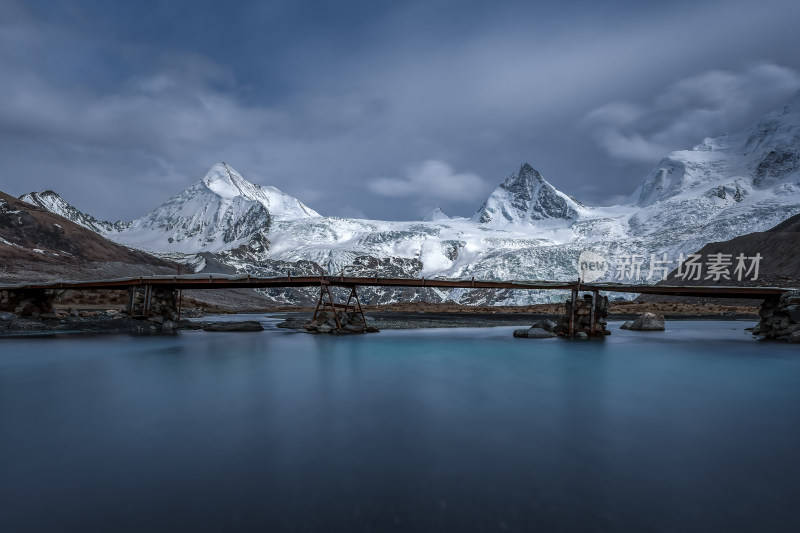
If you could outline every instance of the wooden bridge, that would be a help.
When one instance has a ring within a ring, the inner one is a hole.
[[[338,311],[363,314],[357,293],[357,287],[476,289],[553,290],[571,291],[571,313],[575,316],[576,302],[580,291],[591,294],[591,309],[596,308],[600,292],[649,294],[674,296],[755,299],[777,299],[781,294],[796,289],[775,287],[697,286],[683,286],[605,283],[583,283],[579,280],[571,281],[517,280],[506,281],[449,279],[358,277],[340,275],[292,276],[289,271],[285,277],[258,277],[247,275],[194,274],[190,275],[138,277],[102,280],[37,282],[12,284],[0,287],[4,295],[0,303],[0,311],[13,311],[25,314],[49,312],[57,292],[68,290],[130,290],[128,313],[132,316],[150,317],[154,316],[181,317],[181,290],[186,289],[208,289],[318,287],[320,291],[314,318],[321,311],[328,309],[336,316]],[[346,304],[337,303],[329,287],[345,287],[351,290]],[[591,315],[591,331],[595,330],[595,311]],[[573,315],[570,319],[570,335],[575,319]],[[20,302],[27,311],[20,311]]]
[[[0,285],[0,290],[126,290],[131,288],[148,286],[169,290],[194,289],[271,288],[337,286],[350,288],[361,286],[384,287],[543,290],[577,290],[591,292],[629,293],[697,297],[763,299],[799,289],[776,287],[710,286],[684,286],[608,283],[584,283],[579,280],[571,281],[520,280],[502,281],[493,281],[469,279],[446,279],[361,277],[324,275],[308,276],[257,277],[249,275],[193,274],[192,275],[136,277],[113,279],[76,281],[23,282],[15,284]]]

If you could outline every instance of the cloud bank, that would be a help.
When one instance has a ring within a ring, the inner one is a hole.
[[[624,160],[654,162],[674,150],[688,148],[706,137],[737,130],[754,118],[754,110],[764,112],[783,103],[792,93],[800,88],[800,73],[793,69],[772,64],[764,63],[736,72],[713,70],[689,77],[672,84],[647,104],[625,101],[615,101],[592,110],[585,118],[599,144],[613,157]]]
[[[399,178],[381,177],[372,180],[367,186],[377,194],[390,197],[420,197],[435,201],[449,199],[459,201],[477,201],[484,197],[489,187],[483,179],[473,173],[458,173],[449,165],[441,161],[429,160],[407,169],[405,176]]]
[[[408,219],[438,205],[451,215],[471,215],[490,190],[526,160],[564,192],[601,203],[630,192],[658,159],[671,150],[689,147],[770,110],[800,86],[800,35],[796,30],[800,4],[777,1],[709,0],[652,5],[617,0],[601,5],[586,1],[556,4],[473,2],[468,9],[454,1],[389,3],[261,2],[246,0],[233,4],[143,0],[134,4],[80,0],[48,4],[7,0],[0,5],[0,190],[15,194],[54,188],[78,207],[106,219],[138,217],[198,179],[215,162],[226,160],[253,182],[278,187],[326,215],[362,214],[371,218]]]

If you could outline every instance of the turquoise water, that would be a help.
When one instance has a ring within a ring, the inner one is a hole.
[[[271,329],[262,333],[183,333],[177,336],[141,337],[116,336],[0,339],[0,531],[676,531],[800,531],[800,351],[794,346],[756,342],[744,330],[751,322],[673,322],[666,333],[618,331],[601,341],[511,339],[512,328],[387,331],[367,336],[324,337]]]

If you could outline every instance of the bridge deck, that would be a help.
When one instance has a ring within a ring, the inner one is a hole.
[[[388,287],[414,287],[541,290],[570,290],[579,287],[576,281],[565,282],[557,281],[529,280],[495,281],[406,278],[357,277],[337,276],[289,276],[264,278],[245,275],[195,275],[158,276],[82,281],[28,282],[0,286],[0,290],[41,289],[126,289],[132,286],[150,285],[168,289],[216,289],[249,288],[317,287],[321,284],[346,287],[361,286]],[[581,291],[594,291],[700,297],[762,299],[796,289],[775,287],[695,286],[679,286],[606,283],[586,283],[579,286]]]

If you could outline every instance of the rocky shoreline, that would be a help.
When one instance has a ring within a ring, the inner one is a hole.
[[[160,318],[145,319],[128,317],[126,313],[115,310],[97,312],[84,311],[64,314],[49,314],[36,317],[21,317],[12,313],[0,312],[0,337],[32,336],[66,334],[122,334],[139,335],[172,334],[188,330],[203,330],[212,332],[255,331],[264,331],[260,322],[251,320],[240,321],[164,320]]]
[[[45,314],[35,318],[18,316],[11,313],[0,313],[0,337],[63,334],[127,334],[138,335],[171,334],[187,330],[226,331],[260,331],[264,329],[258,321],[203,320],[204,314],[184,309],[184,314],[194,319],[172,321],[157,317],[149,320],[128,317],[124,311],[110,310],[72,310],[55,314]],[[366,326],[371,329],[388,330],[441,328],[474,328],[508,326],[527,327],[541,320],[558,320],[561,315],[557,313],[527,312],[452,312],[396,311],[395,310],[366,311]],[[292,308],[279,312],[264,310],[263,314],[283,320],[277,327],[289,329],[301,329],[311,321],[313,310]],[[757,314],[725,312],[721,313],[663,313],[666,320],[756,320]],[[617,314],[609,313],[608,321],[634,320],[639,315],[631,313]]]
[[[434,328],[471,328],[509,326],[528,327],[532,324],[542,320],[558,321],[561,314],[520,313],[492,313],[400,312],[380,312],[366,314],[368,324],[381,330],[421,329]],[[755,322],[757,318],[749,314],[664,314],[665,320],[751,320]],[[292,311],[277,313],[273,315],[284,319],[277,327],[289,329],[300,329],[309,322],[313,312]],[[619,321],[634,320],[640,315],[627,314],[623,315],[609,315],[608,321]]]

